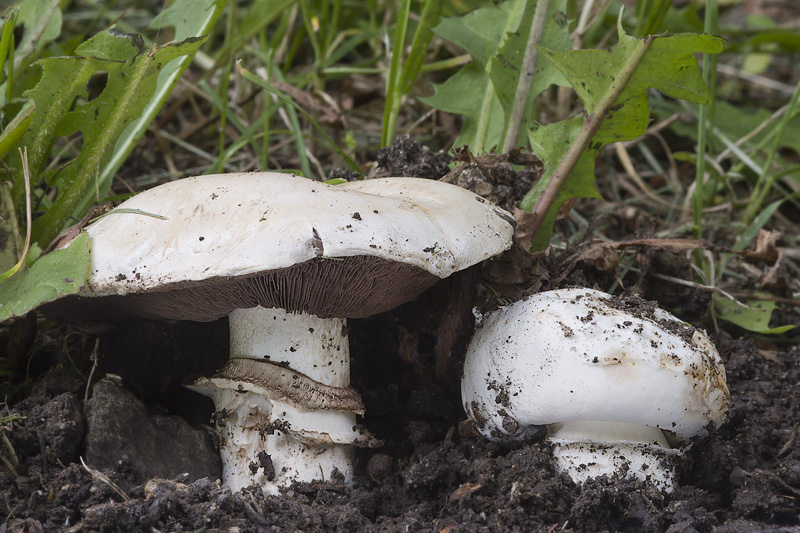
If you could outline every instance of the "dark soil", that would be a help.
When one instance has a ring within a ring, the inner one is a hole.
[[[554,470],[548,446],[534,435],[530,441],[499,445],[479,437],[465,419],[458,392],[458,361],[463,353],[463,333],[453,335],[449,362],[442,367],[437,343],[454,299],[448,293],[458,282],[437,285],[415,301],[385,315],[350,322],[354,387],[363,395],[367,414],[362,423],[386,444],[380,449],[359,450],[355,484],[351,489],[333,481],[293,486],[280,496],[267,497],[257,487],[234,494],[220,486],[214,475],[215,464],[203,451],[213,448],[213,435],[201,427],[211,422],[213,407],[207,399],[182,388],[180,384],[189,374],[210,373],[227,359],[226,320],[205,324],[132,321],[97,338],[41,319],[25,318],[2,330],[11,379],[5,386],[7,406],[0,414],[0,513],[1,531],[407,531],[468,532],[589,531],[800,531],[800,445],[796,442],[800,420],[800,349],[761,346],[740,331],[719,333],[714,339],[725,363],[731,395],[731,419],[709,438],[695,443],[678,459],[679,489],[666,495],[639,482],[602,478],[579,486]],[[614,279],[593,260],[575,262],[569,273],[562,272],[569,250],[527,269],[529,292],[559,277],[562,284]],[[697,326],[705,295],[676,288]],[[160,470],[173,463],[176,448],[183,458],[197,456],[198,470],[184,476],[185,466]],[[443,154],[431,154],[441,160],[424,162],[436,178],[448,170]],[[114,413],[114,405],[124,406],[126,434],[106,422],[124,419]],[[504,258],[478,277],[513,267]],[[91,376],[94,397],[85,402],[87,382]],[[479,306],[491,301],[488,294],[478,291]],[[661,283],[650,283],[651,290],[669,293]],[[635,285],[648,297],[644,276]],[[399,165],[418,171],[405,159]],[[121,376],[100,381],[106,373]]]

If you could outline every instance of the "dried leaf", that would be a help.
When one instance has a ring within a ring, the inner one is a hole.
[[[460,500],[482,488],[482,484],[466,482],[461,485],[450,495],[449,500],[451,502]]]
[[[779,231],[772,231],[760,229],[755,241],[754,250],[746,250],[740,253],[744,257],[761,260],[772,263],[778,260],[779,254],[776,244],[781,235]]]

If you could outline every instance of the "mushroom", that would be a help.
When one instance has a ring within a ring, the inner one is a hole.
[[[195,177],[164,184],[135,196],[86,229],[92,239],[92,277],[77,297],[67,297],[47,305],[46,313],[73,319],[105,321],[109,316],[208,321],[228,315],[230,326],[230,359],[215,375],[198,379],[187,386],[214,399],[225,485],[233,490],[259,483],[269,494],[296,481],[328,480],[338,475],[348,482],[352,479],[353,446],[378,446],[377,440],[356,426],[356,415],[365,412],[361,397],[349,385],[349,354],[346,319],[371,316],[411,300],[439,280],[501,252],[510,246],[514,223],[509,214],[472,193],[446,183],[412,178],[382,178],[333,186],[287,174],[253,173]]]
[[[723,363],[704,331],[691,327],[651,304],[635,309],[630,300],[620,300],[595,290],[580,288],[542,292],[502,308],[482,321],[468,348],[462,381],[462,398],[465,410],[481,434],[494,441],[523,438],[545,425],[557,470],[567,472],[577,484],[603,475],[640,478],[667,492],[673,490],[675,475],[671,457],[681,452],[672,446],[684,445],[725,421],[729,398]]]

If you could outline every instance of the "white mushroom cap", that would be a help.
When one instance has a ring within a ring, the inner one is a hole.
[[[527,426],[587,420],[634,423],[668,430],[683,440],[704,434],[708,425],[719,426],[724,419],[729,398],[724,369],[718,354],[702,331],[687,326],[665,311],[655,308],[652,314],[635,316],[626,310],[613,307],[610,295],[590,289],[567,289],[540,293],[502,309],[486,319],[476,333],[467,353],[462,384],[462,395],[466,410],[478,423],[479,430],[488,437],[517,434]]]
[[[412,298],[438,280],[510,248],[514,222],[509,214],[468,191],[442,182],[412,178],[387,178],[354,182],[333,186],[287,174],[265,172],[202,176],[175,181],[144,192],[124,202],[118,209],[134,209],[168,218],[164,220],[144,214],[112,213],[86,228],[92,239],[92,277],[82,296],[129,295],[151,291],[174,293],[168,309],[159,310],[150,303],[141,305],[163,318],[210,320],[226,315],[234,308],[259,305],[313,313],[319,316],[362,317],[389,309]],[[203,306],[187,304],[190,288],[223,295],[248,291],[241,283],[228,290],[232,277],[249,277],[267,293],[273,289],[312,292],[297,296],[246,295],[241,305],[208,308],[209,298],[203,298]],[[309,301],[322,293],[331,298],[355,299],[337,315],[337,305]],[[293,279],[293,273],[317,283],[309,290]],[[189,316],[181,316],[181,307],[194,307]],[[302,274],[291,269],[308,262]],[[149,314],[138,308],[135,314]],[[376,302],[366,306],[366,298]]]
[[[529,426],[547,426],[559,469],[567,471],[575,481],[616,472],[650,480],[662,489],[671,490],[673,473],[668,461],[669,445],[661,430],[681,442],[706,434],[708,426],[717,427],[726,419],[729,397],[722,360],[703,331],[690,327],[659,308],[627,309],[624,302],[590,289],[568,289],[539,293],[495,312],[483,321],[467,351],[462,382],[462,399],[467,413],[483,436],[498,441],[522,436]]]

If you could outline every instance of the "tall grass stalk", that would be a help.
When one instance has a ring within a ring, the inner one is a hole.
[[[381,146],[386,146],[391,143],[402,97],[399,79],[401,74],[401,67],[410,10],[410,0],[404,0],[401,9],[398,13],[391,55],[391,60],[386,82],[386,99],[381,140]]]
[[[288,112],[294,113],[296,111],[303,115],[309,122],[320,134],[334,151],[338,153],[349,167],[355,171],[360,172],[358,165],[335,143],[316,120],[312,117],[293,100],[290,96],[270,85],[268,80],[262,79],[246,69],[242,67],[241,62],[237,62],[236,67],[243,78],[260,87],[277,97],[280,102],[286,106]],[[301,158],[306,155],[304,145],[301,154],[299,154]]]
[[[386,98],[381,143],[383,147],[391,143],[396,127],[396,123],[404,97],[411,92],[423,65],[432,35],[431,28],[438,23],[442,2],[435,0],[424,0],[418,24],[411,42],[407,58],[403,63],[403,58],[410,14],[410,0],[404,0],[401,10],[398,14],[392,50],[391,60],[386,83]]]
[[[695,238],[701,238],[703,233],[702,216],[705,203],[705,172],[708,134],[713,126],[713,105],[716,94],[716,55],[710,54],[703,54],[703,76],[711,95],[709,106],[701,105],[699,109],[698,140],[696,167],[696,181],[693,199],[693,233]],[[707,0],[704,26],[704,33],[714,34],[718,25],[718,8],[716,0]],[[697,253],[696,259],[702,263],[702,253]]]
[[[218,136],[218,152],[220,155],[214,169],[214,173],[222,173],[225,161],[224,155],[226,147],[226,133],[228,118],[228,96],[233,63],[229,62],[223,66],[219,75],[218,98],[220,105],[220,118]],[[232,2],[228,9],[228,13],[225,30],[224,46],[230,43],[233,35],[236,30],[237,12],[236,2]]]
[[[672,0],[641,0],[636,2],[635,9],[635,13],[637,24],[634,34],[640,36],[644,36],[659,33],[659,30],[668,11],[672,5]]]

